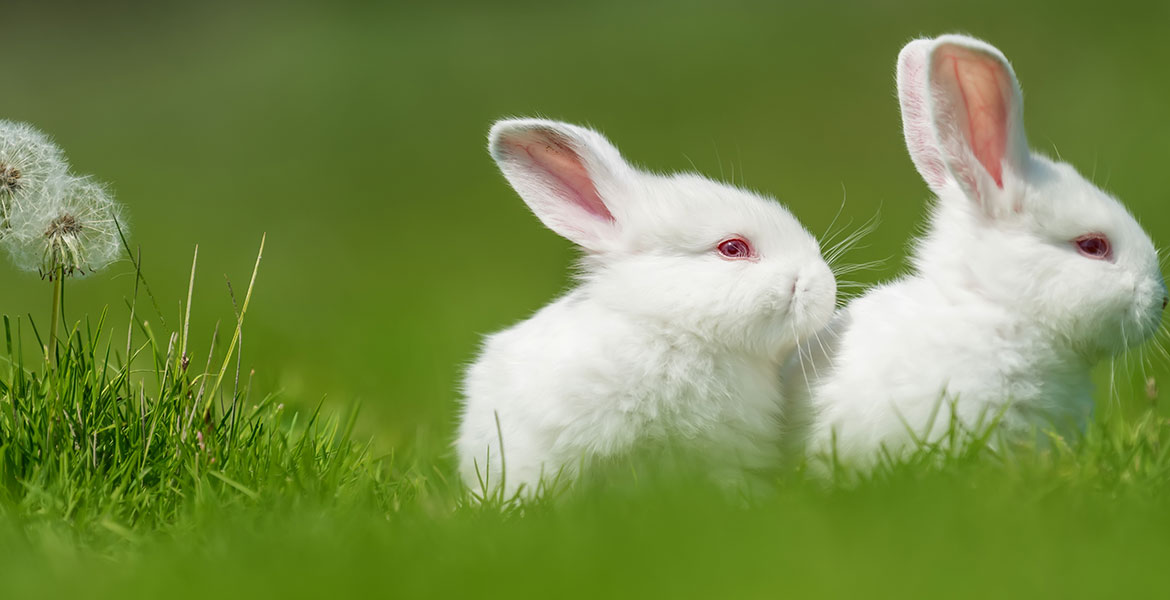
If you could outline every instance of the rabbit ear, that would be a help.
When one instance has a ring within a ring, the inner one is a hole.
[[[599,252],[605,250],[618,235],[619,223],[614,215],[613,204],[633,172],[617,150],[601,135],[593,131],[563,123],[532,119],[515,119],[496,122],[490,133],[489,151],[510,183],[541,221],[552,230],[588,250]]]
[[[918,40],[906,46],[899,57],[898,80],[907,145],[918,169],[934,192],[940,192],[949,180],[955,181],[963,192],[991,214],[998,212],[1007,195],[1003,193],[1006,179],[1024,175],[1030,155],[1022,122],[1022,93],[1011,66],[997,49],[978,40],[963,36],[943,36],[935,40]]]
[[[930,111],[927,83],[927,63],[933,40],[921,39],[907,44],[899,54],[896,77],[905,138],[908,150],[917,169],[932,190],[939,192],[946,183],[947,168],[939,149]]]

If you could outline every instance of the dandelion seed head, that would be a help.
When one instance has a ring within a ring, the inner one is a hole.
[[[67,174],[68,165],[63,153],[45,134],[27,124],[0,120],[0,239],[6,238],[12,229],[13,216],[30,206],[41,204],[57,192],[56,187]]]
[[[39,273],[44,277],[53,278],[59,271],[66,276],[84,275],[103,269],[119,257],[120,251],[119,227],[125,228],[120,207],[102,184],[88,177],[65,176],[59,183],[60,193],[46,197],[41,203],[22,206],[21,210],[12,212],[10,239],[7,244],[18,268]]]
[[[0,194],[7,196],[14,194],[21,186],[21,181],[22,174],[17,167],[2,163],[0,163]]]

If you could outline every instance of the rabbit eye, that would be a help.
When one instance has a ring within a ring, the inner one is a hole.
[[[717,250],[722,257],[733,260],[754,258],[754,254],[751,246],[748,241],[741,238],[731,238],[718,243]]]
[[[1097,233],[1082,235],[1073,241],[1082,255],[1093,259],[1106,260],[1111,259],[1112,255],[1111,245],[1109,240],[1105,235]]]

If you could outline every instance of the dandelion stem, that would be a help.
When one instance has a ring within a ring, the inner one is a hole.
[[[47,363],[56,357],[57,340],[57,333],[61,300],[63,293],[63,289],[64,271],[63,266],[59,265],[54,268],[53,287],[53,292],[50,327],[49,337],[45,349]]]

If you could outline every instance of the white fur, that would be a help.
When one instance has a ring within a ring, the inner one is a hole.
[[[1054,429],[1062,435],[1082,431],[1093,407],[1090,370],[1096,363],[1146,339],[1157,329],[1166,292],[1153,243],[1119,202],[1084,179],[1071,167],[1030,152],[1024,135],[1021,93],[1010,65],[997,49],[969,37],[951,35],[911,42],[899,56],[898,83],[908,148],[921,174],[938,197],[925,235],[916,245],[911,273],[891,283],[876,287],[839,312],[817,342],[807,342],[804,361],[793,360],[784,369],[794,424],[807,427],[807,448],[815,455],[835,448],[841,458],[869,465],[883,445],[894,453],[911,445],[914,435],[938,441],[953,417],[972,429],[1001,416],[1002,431],[1020,433]],[[964,111],[979,93],[997,103],[981,83],[1001,81],[1002,103],[1007,117],[1002,131],[978,131],[989,123]],[[971,139],[1004,139],[1001,189],[977,155]],[[1081,256],[1073,240],[1086,233],[1103,233],[1112,241],[1113,261]],[[962,66],[972,78],[962,92],[955,84]]]
[[[500,121],[491,129],[489,150],[514,188],[545,224],[585,248],[579,286],[525,321],[488,337],[465,382],[465,403],[456,443],[462,480],[476,492],[485,480],[489,491],[532,493],[542,481],[560,475],[572,480],[581,466],[622,456],[645,445],[668,441],[696,451],[719,479],[736,479],[744,470],[775,466],[780,402],[776,373],[802,337],[823,326],[832,314],[836,285],[814,239],[778,202],[694,175],[656,175],[632,168],[599,133],[563,123],[528,119]],[[750,240],[759,256],[757,260],[727,260],[716,253],[717,244],[733,236]],[[597,198],[613,217],[598,216]]]

